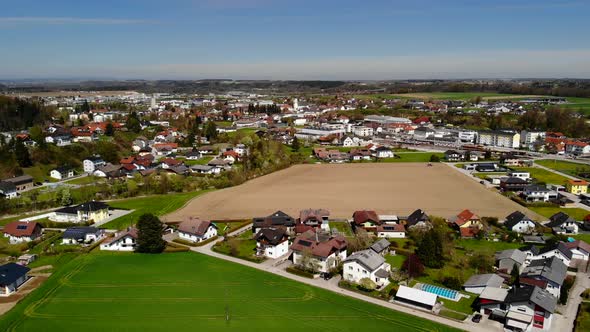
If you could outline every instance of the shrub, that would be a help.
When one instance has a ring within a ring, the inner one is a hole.
[[[569,292],[575,281],[575,277],[571,276],[567,276],[560,290],[560,295],[559,300],[560,304],[564,305],[567,303]]]
[[[359,282],[359,289],[362,290],[367,291],[371,291],[375,290],[377,286],[375,282],[374,282],[369,278],[362,278]]]
[[[312,279],[314,278],[314,274],[307,271],[302,270],[299,268],[295,266],[289,266],[291,267],[287,267],[286,270],[288,272],[299,276],[308,278]]]
[[[417,254],[411,254],[403,263],[401,268],[403,272],[404,271],[407,272],[410,277],[417,277],[422,275],[424,271],[424,266],[421,261]]]
[[[441,281],[442,284],[447,287],[453,289],[457,290],[461,290],[462,284],[463,286],[463,282],[460,277],[449,276],[445,276]]]

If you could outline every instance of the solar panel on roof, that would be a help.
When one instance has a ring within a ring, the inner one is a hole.
[[[299,243],[304,246],[309,247],[312,245],[312,242],[307,241],[303,240],[300,240]]]
[[[16,229],[17,228],[19,230],[25,230],[27,229],[27,225],[17,225]]]

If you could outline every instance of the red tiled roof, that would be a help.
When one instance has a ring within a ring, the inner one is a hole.
[[[379,217],[375,211],[371,210],[363,210],[359,211],[355,211],[353,214],[353,220],[355,224],[360,225],[368,221],[371,221],[377,224],[380,224],[380,220]]]
[[[124,158],[119,161],[120,164],[131,164],[135,161],[135,157],[131,156],[129,157]]]
[[[308,231],[300,235],[295,239],[291,249],[295,251],[310,251],[312,255],[319,257],[327,257],[337,251],[345,250],[347,246],[347,242],[345,238],[341,236],[330,237],[326,239],[325,235],[321,235],[325,238],[321,239],[312,231]]]
[[[166,158],[161,161],[161,162],[165,164],[170,166],[174,166],[182,164],[182,161],[176,160],[178,159],[170,158]]]
[[[8,234],[16,237],[29,236],[33,235],[35,232],[40,230],[41,225],[36,222],[15,221],[17,222],[12,222],[5,225],[3,230],[5,234]]]
[[[120,232],[119,234],[114,237],[105,239],[102,243],[110,243],[115,242],[127,236],[128,235],[135,239],[137,239],[138,235],[138,229],[134,227],[130,227],[127,231],[123,232]]]
[[[577,180],[569,179],[568,182],[569,183],[572,185],[588,185],[588,182],[584,180]]]
[[[406,232],[405,226],[402,224],[396,224],[392,225],[385,225],[377,226],[376,228],[376,232]],[[387,229],[384,227],[392,227],[393,225],[393,229]]]
[[[539,280],[530,278],[522,277],[519,279],[520,283],[535,286],[537,286],[543,289],[545,289],[547,284],[547,281]]]
[[[458,213],[457,218],[454,223],[460,226],[464,224],[470,220],[475,219],[479,220],[479,217],[469,210],[467,209],[465,210],[463,210],[459,215]]]

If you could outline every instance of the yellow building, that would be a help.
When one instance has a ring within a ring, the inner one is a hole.
[[[588,186],[588,182],[583,180],[568,180],[566,184],[566,188],[567,192],[578,195],[587,193]]]

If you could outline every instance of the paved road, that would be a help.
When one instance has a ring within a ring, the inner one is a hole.
[[[579,271],[576,276],[576,280],[574,285],[570,290],[566,306],[558,306],[557,310],[562,313],[560,315],[556,315],[551,328],[552,331],[573,331],[575,318],[577,314],[578,307],[582,300],[581,293],[590,288],[590,276],[583,271]]]
[[[279,264],[275,266],[275,260],[269,260],[261,264],[254,263],[237,258],[217,253],[211,250],[211,249],[216,242],[222,241],[222,239],[207,244],[201,247],[190,247],[192,251],[221,259],[271,273],[293,280],[310,285],[328,290],[347,296],[394,310],[416,316],[459,329],[477,332],[490,331],[498,331],[498,327],[494,327],[475,324],[469,321],[463,322],[459,322],[435,315],[427,312],[369,297],[350,291],[338,287],[338,279],[334,278],[328,281],[321,279],[310,279],[302,277],[289,273],[284,270],[288,263]],[[247,227],[230,234],[232,235],[238,234],[251,227]]]

